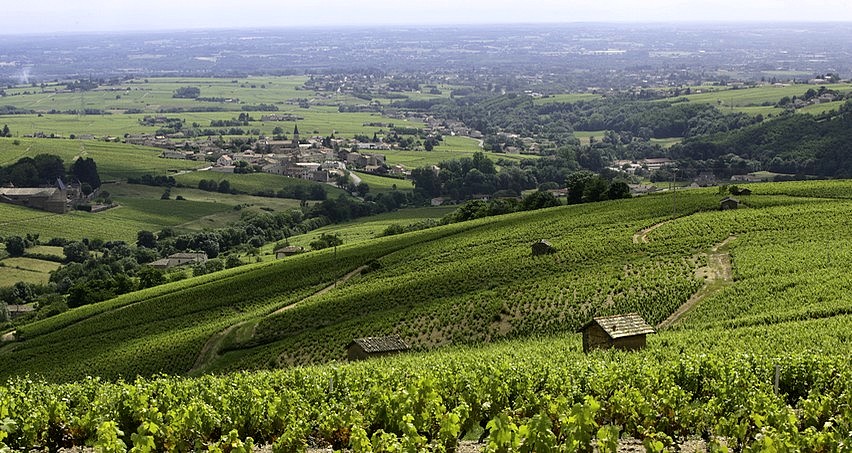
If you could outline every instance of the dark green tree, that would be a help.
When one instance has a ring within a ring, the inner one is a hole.
[[[10,236],[5,239],[5,244],[6,250],[10,256],[15,257],[21,256],[25,253],[26,247],[26,242],[22,237],[18,236]]]
[[[66,258],[66,261],[71,262],[84,263],[89,257],[89,249],[87,245],[82,242],[75,241],[69,243],[63,247],[63,252]]]
[[[154,233],[150,231],[142,230],[137,233],[137,240],[136,245],[139,247],[144,247],[153,249],[157,247],[157,239]]]
[[[96,189],[100,187],[101,181],[95,161],[91,158],[79,158],[71,164],[70,173],[71,175],[80,182],[89,184],[91,187]]]

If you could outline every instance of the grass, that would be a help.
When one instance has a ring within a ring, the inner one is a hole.
[[[356,175],[365,183],[369,185],[371,193],[375,193],[388,192],[393,190],[410,191],[414,189],[413,181],[406,179],[401,179],[386,177],[360,172],[351,172]]]
[[[26,249],[26,253],[34,254],[64,258],[64,254],[63,247],[58,246],[38,245]]]
[[[231,173],[223,173],[212,171],[201,171],[174,176],[178,183],[191,187],[197,187],[199,182],[204,179],[217,181],[217,183],[227,180],[232,188],[238,191],[249,193],[254,193],[265,190],[273,190],[277,191],[295,186],[301,186],[308,188],[319,183],[304,180],[266,173],[237,174]],[[347,192],[331,185],[323,184],[329,198],[334,198]]]
[[[760,113],[766,115],[770,113],[778,113],[782,111],[773,106],[782,98],[796,96],[801,97],[810,89],[816,89],[820,87],[813,85],[790,85],[788,86],[762,86],[751,88],[735,89],[722,89],[718,91],[697,93],[679,97],[684,97],[693,102],[715,104],[721,109],[731,109],[751,114]],[[852,90],[852,84],[831,84],[825,86],[830,89],[845,93]],[[819,104],[810,107],[821,111],[818,106],[823,107],[829,104]],[[763,105],[768,103],[772,105]]]
[[[23,157],[30,157],[44,153],[57,155],[62,158],[67,168],[77,157],[87,157],[95,160],[100,176],[103,181],[136,177],[146,174],[163,175],[173,172],[204,167],[204,163],[185,160],[164,159],[159,157],[163,150],[126,144],[94,141],[89,141],[46,139],[18,139],[2,138],[0,142],[0,167],[14,163]],[[15,145],[16,139],[21,144]]]
[[[587,93],[566,93],[562,94],[556,94],[545,97],[538,98],[534,100],[534,103],[538,105],[543,105],[551,103],[572,103],[580,101],[587,101],[600,99],[603,97],[599,94]]]
[[[14,258],[7,258],[0,261],[0,287],[8,287],[13,285],[18,282],[23,282],[35,284],[46,284],[49,280],[50,273],[60,267],[60,263],[24,257],[16,257]]]
[[[405,226],[429,219],[439,219],[453,211],[456,207],[426,207],[424,208],[415,208],[401,209],[397,211],[359,219],[355,221],[327,226],[302,235],[290,237],[289,241],[291,245],[302,246],[309,249],[309,244],[323,234],[339,234],[346,245],[347,244],[368,240],[379,236],[388,226],[395,224]],[[267,259],[271,259],[274,251],[274,244],[269,244],[261,249],[261,254]]]

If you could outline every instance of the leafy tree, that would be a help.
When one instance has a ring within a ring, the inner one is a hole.
[[[612,200],[626,198],[631,198],[630,189],[627,183],[623,181],[615,181],[610,184],[608,192],[608,198]]]
[[[5,244],[6,250],[10,256],[14,257],[18,257],[24,255],[26,248],[26,243],[24,239],[19,236],[10,236],[5,239]]]
[[[549,207],[559,206],[560,204],[558,199],[550,193],[545,191],[536,191],[524,197],[521,203],[522,210],[534,210]]]
[[[12,292],[13,299],[18,305],[32,302],[35,298],[35,292],[33,288],[33,285],[25,282],[18,282],[13,285]]]
[[[311,249],[318,250],[331,247],[336,247],[343,244],[343,242],[339,235],[340,234],[332,234],[322,233],[320,237],[310,243]]]
[[[86,183],[90,185],[94,188],[99,188],[101,184],[101,180],[97,168],[95,161],[91,158],[79,158],[71,164],[70,174],[75,178],[82,183]]]
[[[47,154],[39,154],[34,157],[33,162],[37,170],[41,180],[46,183],[52,183],[59,179],[65,179],[66,175],[64,163],[62,159],[59,156]]]
[[[597,176],[587,181],[584,187],[582,199],[585,202],[593,202],[606,200],[608,195],[609,184],[607,180],[599,176]]]
[[[0,137],[11,137],[12,135],[10,130],[7,124],[4,124],[4,126],[2,130],[2,132],[0,132]]]
[[[66,258],[66,261],[70,262],[83,263],[89,258],[89,249],[87,245],[79,241],[75,241],[68,244],[63,247],[63,252]]]
[[[167,281],[164,274],[161,270],[148,266],[143,266],[138,273],[139,281],[139,288],[149,288],[163,284]]]
[[[581,171],[575,172],[569,175],[566,182],[566,187],[568,191],[567,200],[569,204],[582,203],[585,190],[585,186],[593,179],[597,177],[595,174],[589,171]]]
[[[157,247],[157,239],[154,233],[150,231],[142,230],[137,233],[137,238],[136,245],[139,247],[144,247],[153,249]]]

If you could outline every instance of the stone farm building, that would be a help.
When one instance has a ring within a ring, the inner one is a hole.
[[[59,188],[0,188],[0,202],[8,203],[46,211],[56,213],[66,213],[68,208],[67,192]]]
[[[739,200],[731,197],[727,197],[720,201],[720,210],[726,210],[737,209],[739,206]]]
[[[409,350],[410,346],[403,341],[398,335],[392,335],[381,337],[369,337],[354,339],[347,347],[347,356],[349,361],[363,360],[368,358],[395,354]]]
[[[649,325],[636,313],[616,315],[602,317],[596,317],[580,329],[583,337],[583,350],[587,353],[594,349],[608,349],[613,348],[625,350],[636,350],[644,348],[646,344],[646,334],[655,332],[653,328]]]
[[[531,248],[533,256],[537,256],[547,254],[551,254],[556,253],[556,249],[546,240],[541,240],[532,244]]]
[[[289,256],[295,255],[304,252],[304,248],[300,246],[288,246],[275,250],[276,259],[280,259]]]
[[[150,263],[149,266],[160,269],[165,269],[188,264],[203,263],[208,260],[206,253],[176,253],[164,258]]]

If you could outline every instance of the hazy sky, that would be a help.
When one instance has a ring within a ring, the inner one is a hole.
[[[352,0],[38,0],[32,3],[20,0],[2,1],[0,34],[94,31],[313,26],[423,24],[451,24],[571,22],[761,21],[852,21],[852,2],[841,0],[713,0],[697,1],[675,0]]]

